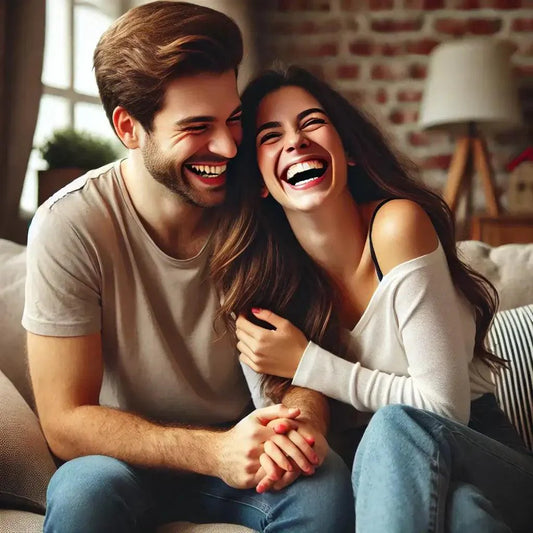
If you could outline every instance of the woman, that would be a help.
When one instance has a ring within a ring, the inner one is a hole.
[[[343,424],[356,428],[369,420],[359,414],[379,412],[372,419],[355,458],[354,471],[357,523],[365,531],[422,531],[479,527],[488,530],[506,530],[497,513],[518,531],[530,526],[529,502],[508,501],[504,485],[482,479],[490,466],[505,481],[514,480],[525,494],[533,488],[533,463],[494,400],[492,375],[503,363],[486,349],[484,342],[496,305],[495,289],[457,258],[451,213],[443,201],[411,178],[371,121],[325,84],[302,69],[291,67],[285,72],[270,71],[252,82],[243,95],[243,142],[228,193],[229,216],[222,217],[212,264],[214,278],[224,295],[222,314],[228,324],[232,313],[237,313],[236,334],[242,362],[264,375],[263,391],[275,401],[290,383],[311,388],[353,407],[351,420]],[[487,438],[453,421],[463,422],[487,435],[497,437],[503,444]],[[491,411],[490,423],[479,423],[477,413]],[[383,498],[372,497],[376,490]]]

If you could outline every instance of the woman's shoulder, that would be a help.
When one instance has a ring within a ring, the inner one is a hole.
[[[419,204],[407,199],[393,199],[382,205],[375,214],[373,223],[370,229],[372,242],[375,254],[384,275],[397,265],[430,253],[438,247],[438,236],[429,216]]]

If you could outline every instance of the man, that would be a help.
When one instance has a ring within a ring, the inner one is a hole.
[[[213,321],[219,301],[208,279],[209,237],[213,228],[215,208],[224,201],[227,162],[235,156],[241,132],[236,70],[242,55],[241,35],[233,21],[221,13],[191,4],[176,2],[153,2],[130,10],[104,33],[95,51],[95,71],[103,106],[129,157],[122,161],[87,173],[48,200],[37,212],[29,236],[27,290],[23,324],[28,331],[29,365],[43,431],[53,452],[66,463],[58,469],[49,486],[45,532],[145,532],[164,522],[181,519],[202,522],[218,521],[240,523],[261,531],[348,531],[353,528],[353,505],[348,472],[334,453],[328,453],[324,436],[327,412],[323,399],[311,392],[292,389],[281,404],[250,412],[250,396],[243,379],[231,337],[214,330]],[[301,472],[308,475],[292,484]]]

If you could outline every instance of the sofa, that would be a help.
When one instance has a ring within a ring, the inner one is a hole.
[[[20,323],[23,308],[25,273],[25,247],[0,239],[0,533],[41,532],[44,518],[46,489],[49,480],[56,468],[54,459],[47,447],[36,416],[30,383],[28,377],[25,349],[25,332]],[[509,368],[497,383],[497,392],[500,403],[520,432],[528,446],[532,447],[533,407],[533,244],[516,245],[511,244],[493,248],[478,241],[465,241],[458,244],[460,256],[475,269],[482,273],[494,283],[500,294],[500,310],[490,332],[489,341],[493,349],[510,361]],[[246,532],[250,529],[228,524],[193,524],[179,522],[163,526],[158,533],[179,533]]]

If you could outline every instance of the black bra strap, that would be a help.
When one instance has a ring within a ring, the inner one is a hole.
[[[369,230],[369,240],[371,257],[374,264],[377,276],[380,282],[382,280],[383,276],[382,272],[379,266],[373,245],[372,240],[372,229],[375,217],[379,209],[388,202],[397,198],[388,198],[379,203],[375,209],[373,213],[370,221]]]

